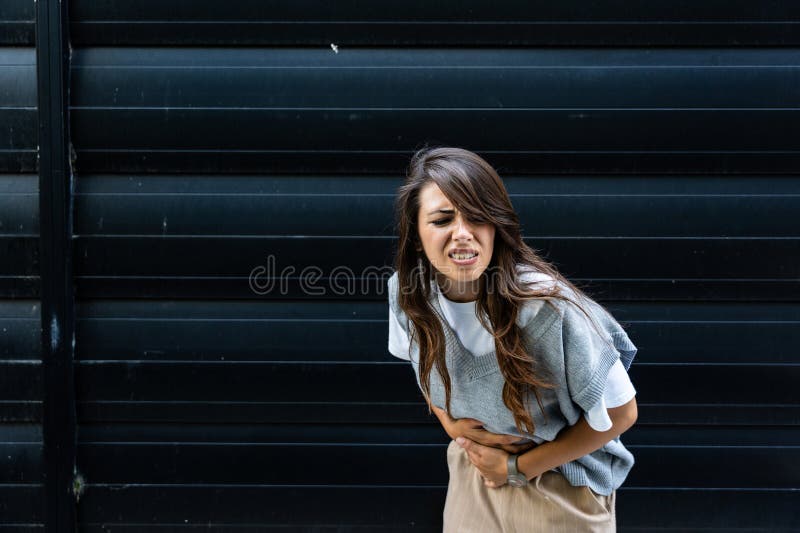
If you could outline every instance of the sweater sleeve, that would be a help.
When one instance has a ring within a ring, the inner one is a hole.
[[[398,319],[390,306],[389,313],[388,350],[393,356],[406,360],[410,360],[409,350],[410,346],[409,338],[407,334],[402,328]]]
[[[594,326],[586,316],[575,304],[567,303],[564,307],[561,336],[567,385],[571,399],[585,412],[590,412],[602,401],[607,384],[609,373],[616,362],[620,361],[625,371],[629,369],[637,350],[625,331],[611,315],[590,298],[581,302],[594,320]]]
[[[635,396],[636,392],[622,364],[621,360],[617,360],[612,367],[608,375],[605,388],[604,393],[599,402],[590,410],[584,413],[588,423],[595,431],[608,431],[613,425],[608,413],[607,409],[621,406],[628,402]]]
[[[396,357],[406,360],[410,360],[410,353],[411,347],[408,332],[408,324],[404,314],[400,308],[397,300],[398,292],[398,275],[395,271],[387,281],[389,312],[388,345],[388,351]]]

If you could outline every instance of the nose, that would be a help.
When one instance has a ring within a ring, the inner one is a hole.
[[[458,215],[456,219],[456,223],[453,235],[454,240],[470,240],[472,236],[472,226],[467,222],[463,216]]]

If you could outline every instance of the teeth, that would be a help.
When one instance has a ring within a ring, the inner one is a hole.
[[[477,253],[469,253],[465,254],[453,253],[452,257],[457,260],[467,260],[477,256]]]

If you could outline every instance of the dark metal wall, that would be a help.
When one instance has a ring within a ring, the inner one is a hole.
[[[72,241],[75,341],[77,520],[80,531],[379,531],[439,531],[447,478],[444,433],[427,413],[409,367],[386,352],[385,275],[393,254],[392,199],[409,157],[424,141],[474,149],[500,170],[532,244],[613,311],[640,349],[630,375],[638,391],[639,421],[622,439],[638,459],[617,500],[620,530],[788,531],[800,527],[800,407],[797,396],[800,302],[800,9],[794,2],[469,2],[447,7],[418,1],[289,3],[184,1],[93,2],[73,0],[62,22],[71,39],[69,119],[75,170]],[[33,0],[4,0],[0,26],[0,361],[0,531],[71,530],[46,518],[45,508],[70,505],[43,497],[54,467],[42,452],[71,436],[42,421],[42,403],[54,377],[42,370],[38,147],[36,91],[35,10]],[[272,260],[286,282],[260,294],[251,287],[250,274]],[[305,267],[319,267],[318,294],[300,285]],[[365,284],[336,292],[343,267]]]
[[[40,239],[39,190],[37,171],[37,78],[34,39],[35,14],[33,2],[5,1],[0,4],[0,376],[0,517],[0,531],[39,531],[44,521],[44,475],[42,423],[43,375],[42,363],[39,243]]]

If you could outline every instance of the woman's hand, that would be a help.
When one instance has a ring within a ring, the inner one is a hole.
[[[510,454],[520,454],[535,446],[533,442],[515,445],[511,443],[520,440],[520,437],[513,435],[497,434],[487,431],[479,420],[469,418],[453,419],[444,410],[439,408],[434,405],[432,409],[436,415],[448,435],[455,441],[460,436],[487,447],[501,449]]]
[[[491,488],[498,488],[506,484],[508,475],[507,462],[509,454],[502,450],[495,448],[484,446],[468,439],[461,437],[456,439],[456,443],[464,449],[467,453],[470,461],[479,471],[484,479],[484,485]]]

